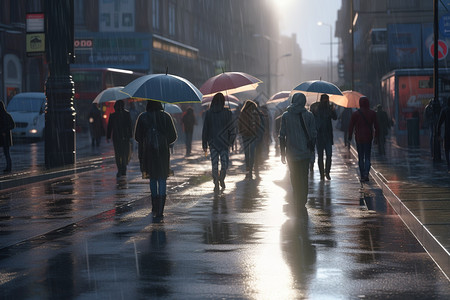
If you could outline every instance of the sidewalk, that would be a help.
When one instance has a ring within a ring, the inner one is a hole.
[[[386,157],[378,156],[377,145],[372,147],[372,164],[371,177],[381,188],[384,195],[399,216],[445,274],[450,278],[450,174],[448,174],[445,159],[440,163],[434,163],[428,150],[423,147],[417,148],[401,147],[393,140],[386,142]],[[352,147],[351,151],[356,160],[357,156],[356,149]],[[343,142],[342,136],[337,135],[339,142]]]
[[[401,218],[418,240],[448,277],[450,276],[450,182],[445,163],[434,164],[426,149],[401,147],[394,143],[387,143],[385,157],[380,157],[375,145],[373,149],[371,179],[381,187],[384,195]],[[107,144],[104,140],[96,156],[92,153],[88,137],[80,135],[77,139],[77,161],[75,166],[45,171],[43,154],[38,156],[36,160],[24,161],[16,172],[6,176],[0,176],[0,189],[11,187],[73,173],[93,169],[107,161],[113,163],[113,155],[112,144]],[[172,156],[172,164],[176,165],[183,157],[182,144],[178,144],[177,155]],[[343,147],[342,132],[335,130],[335,147]],[[356,152],[353,147],[351,151],[356,160]]]

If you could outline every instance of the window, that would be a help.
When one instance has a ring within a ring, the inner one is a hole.
[[[175,4],[173,3],[169,3],[169,35],[174,36],[176,32],[175,31]]]
[[[134,31],[135,27],[135,23],[134,19],[135,15],[135,0],[101,0],[99,3],[99,12],[100,32],[109,32],[113,31],[124,32],[130,32]]]
[[[160,25],[160,17],[159,19],[160,13],[160,0],[153,0],[152,3],[152,15],[153,29],[158,30],[159,30]]]

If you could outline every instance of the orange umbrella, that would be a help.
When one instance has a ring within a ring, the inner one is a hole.
[[[356,91],[347,90],[342,92],[344,96],[342,97],[330,97],[330,101],[331,101],[337,105],[348,108],[359,108],[359,99],[364,96],[364,95]]]

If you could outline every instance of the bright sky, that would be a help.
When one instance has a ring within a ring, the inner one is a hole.
[[[330,26],[323,25],[321,26],[317,25],[318,21],[332,26],[332,42],[337,44],[338,40],[334,36],[335,24],[337,17],[337,12],[341,6],[341,0],[270,0],[276,5],[280,13],[280,29],[282,34],[290,36],[293,32],[297,34],[297,42],[302,50],[304,61],[316,61],[318,60],[329,61],[330,53]],[[337,61],[337,55],[338,45],[333,43],[333,61]]]

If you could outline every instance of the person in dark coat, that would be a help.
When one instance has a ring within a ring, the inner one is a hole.
[[[155,218],[159,218],[163,217],[164,208],[166,200],[166,184],[170,168],[170,155],[169,146],[175,142],[177,138],[177,133],[172,118],[169,113],[163,111],[162,103],[155,101],[148,101],[146,111],[140,114],[136,123],[135,134],[135,139],[138,143],[138,155],[141,167],[142,177],[150,179],[150,187],[152,203],[152,212]],[[148,138],[149,132],[152,128],[156,129],[158,133],[158,144],[156,149],[149,143]]]
[[[100,145],[101,137],[104,133],[103,129],[101,112],[98,108],[96,103],[92,103],[90,112],[89,113],[88,117],[89,121],[89,125],[91,137],[91,146],[93,147],[97,147]]]
[[[348,141],[348,128],[350,121],[352,113],[352,109],[350,108],[344,108],[340,116],[341,124],[341,128],[339,128],[343,131],[344,135],[344,143],[346,147],[350,147],[350,145]]]
[[[315,117],[315,121],[317,128],[317,135],[316,146],[318,158],[318,164],[320,175],[321,180],[324,180],[325,176],[329,180],[331,179],[330,174],[332,159],[332,145],[334,144],[333,137],[333,131],[332,120],[337,120],[337,115],[334,104],[330,104],[329,100],[329,96],[326,94],[322,94],[320,98],[320,102],[317,106],[317,109],[313,109],[312,111]],[[324,150],[326,155],[325,168],[324,165]]]
[[[12,166],[12,162],[10,154],[10,148],[13,144],[11,130],[15,128],[15,124],[10,114],[6,111],[5,106],[3,101],[0,101],[0,135],[1,133],[0,142],[0,146],[3,147],[3,151],[5,156],[6,162],[6,167],[3,172],[7,173],[11,172]]]
[[[380,103],[377,107],[377,111],[376,113],[379,131],[378,136],[378,146],[379,154],[382,155],[386,155],[385,150],[386,136],[388,135],[391,125],[391,123],[387,114],[383,109],[381,104]]]
[[[194,110],[190,107],[188,107],[185,113],[182,118],[183,128],[185,135],[186,155],[186,156],[190,156],[191,155],[192,145],[193,133],[194,127],[197,123],[196,118],[194,114]]]
[[[440,137],[441,135],[441,127],[444,123],[444,151],[447,164],[447,169],[449,173],[450,171],[450,159],[449,155],[450,151],[450,97],[448,97],[447,100],[447,106],[441,111],[437,126],[437,136]]]
[[[246,100],[242,109],[239,116],[238,123],[238,131],[242,138],[244,150],[245,157],[246,173],[247,171],[246,178],[251,179],[254,167],[255,162],[256,148],[258,143],[262,138],[262,134],[264,131],[264,125],[261,116],[260,112],[257,107],[256,103],[250,100]]]
[[[221,93],[216,93],[211,101],[210,108],[205,113],[205,114],[202,132],[202,146],[205,156],[209,145],[212,168],[212,176],[214,184],[214,191],[218,192],[220,183],[221,188],[225,190],[225,178],[229,163],[229,149],[233,144],[236,136],[234,122],[233,124],[232,113],[229,109],[224,107],[225,103],[225,96]],[[221,169],[219,174],[219,161],[220,159]]]
[[[355,139],[357,147],[359,168],[360,172],[360,178],[361,182],[365,182],[369,181],[369,175],[371,164],[371,148],[373,139],[378,137],[378,126],[376,112],[370,109],[369,104],[369,99],[366,97],[361,97],[359,101],[360,107],[357,111],[353,112],[349,126],[349,142],[351,141],[354,130],[355,132]]]
[[[305,108],[306,98],[303,93],[295,93],[292,97],[291,104],[283,114],[281,120],[281,126],[279,134],[279,139],[281,160],[284,165],[287,161],[290,173],[290,178],[295,200],[296,212],[299,216],[304,215],[305,207],[307,202],[308,188],[308,181],[309,165],[311,157],[311,150],[308,146],[308,135],[310,142],[317,138],[317,133],[314,115]],[[304,130],[302,125],[301,118],[303,118],[305,126]]]
[[[126,175],[127,166],[129,162],[131,154],[131,150],[132,128],[132,123],[130,114],[124,107],[124,100],[117,100],[114,105],[115,113],[110,114],[107,129],[107,134],[106,138],[108,143],[112,136],[115,155],[115,159],[118,170],[116,176],[118,177]]]

